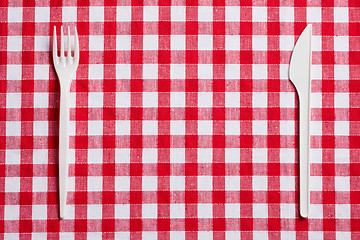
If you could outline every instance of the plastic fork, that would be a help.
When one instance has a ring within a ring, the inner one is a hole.
[[[68,164],[69,134],[68,136],[69,113],[69,95],[71,82],[79,63],[79,41],[76,26],[75,28],[74,51],[74,55],[72,56],[70,31],[70,27],[68,27],[67,45],[67,53],[65,57],[65,37],[63,33],[63,27],[61,27],[61,37],[60,58],[58,55],[56,28],[54,25],[53,42],[53,49],[52,53],[53,57],[53,62],[60,84],[60,103],[59,136],[59,193],[60,205],[59,207],[61,219],[65,218],[66,201],[67,193]]]

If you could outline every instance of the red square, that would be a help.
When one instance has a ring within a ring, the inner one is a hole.
[[[186,0],[186,6],[197,6],[198,4],[198,0]]]
[[[280,191],[268,191],[268,203],[280,203]]]
[[[222,108],[213,108],[213,120],[225,120],[225,108],[221,107]]]
[[[168,50],[159,50],[158,53],[158,63],[161,64],[170,64],[171,62],[171,52]]]
[[[170,92],[170,79],[158,79],[158,91],[161,92]]]
[[[22,80],[21,85],[21,91],[24,92],[34,92],[34,81],[32,80]]]
[[[19,220],[19,232],[22,233],[31,233],[32,231],[32,220]]]
[[[360,136],[349,136],[349,144],[351,149],[355,149],[360,148]]]
[[[5,170],[6,168],[4,164],[1,164],[0,167],[0,176],[5,176],[6,171]],[[1,194],[0,197],[1,195],[0,200],[2,196],[3,197]]]
[[[142,171],[143,167],[142,163],[131,163],[130,166],[130,176],[142,176]]]
[[[253,140],[251,135],[241,135],[240,138],[240,147],[243,148],[252,148],[253,146]]]
[[[76,219],[75,222],[75,232],[87,232],[87,220],[85,219]]]
[[[171,33],[171,22],[169,21],[159,21],[158,27],[159,29],[159,35],[170,35]],[[159,3],[162,2],[161,0]]]
[[[240,22],[240,35],[252,35],[252,31],[253,25],[252,27],[252,22]]]
[[[131,24],[131,35],[143,35],[143,22],[141,21],[132,21]]]
[[[240,163],[240,175],[243,176],[252,176],[252,164],[250,163]]]
[[[90,30],[89,32],[90,27],[89,26],[89,22],[77,22],[77,26],[78,34],[81,35],[89,35]],[[83,53],[80,58],[80,62],[82,58],[83,60]],[[78,5],[83,1],[79,1],[79,3],[77,3]]]
[[[19,195],[19,201],[20,205],[32,205],[32,192],[20,192]]]
[[[88,119],[88,108],[76,108],[76,121],[87,121]]]
[[[7,63],[7,52],[5,51],[0,51],[0,64],[2,65],[6,65]]]
[[[253,231],[253,218],[241,218],[240,221],[240,230],[243,231]]]
[[[32,64],[30,65],[34,64],[34,52],[32,51],[22,51],[22,64]]]
[[[103,82],[103,91],[106,92],[116,92],[116,79],[104,79]],[[77,80],[76,80],[77,82],[79,81]]]
[[[216,6],[225,6],[225,0],[213,0],[213,5]]]
[[[253,196],[252,191],[247,191],[241,190],[240,193],[240,203],[252,203],[253,201]]]
[[[87,192],[76,192],[75,195],[75,204],[87,204]]]
[[[277,7],[281,4],[279,4],[279,0],[268,0],[267,2],[267,6],[272,7]]]
[[[34,119],[34,109],[32,108],[21,108],[21,120],[24,121],[33,121]]]
[[[355,232],[359,232],[360,230],[360,219],[351,219],[351,231],[355,233]]]
[[[198,195],[197,191],[185,191],[185,203],[198,203]]]
[[[213,63],[216,64],[225,64],[225,51],[223,50],[214,50],[213,53]]]
[[[271,64],[280,64],[280,51],[268,51],[267,53],[268,57],[268,62],[266,63]]]
[[[171,6],[171,0],[162,0],[158,2],[159,6]]]
[[[170,135],[159,135],[158,138],[158,148],[170,148]]]
[[[240,64],[252,64],[253,62],[253,55],[252,51],[246,50],[240,50]]]
[[[269,218],[268,221],[268,230],[271,231],[281,231],[281,219],[279,218]]]
[[[358,22],[350,22],[348,23],[349,25],[349,36],[359,36],[360,34],[360,23]]]
[[[198,146],[198,136],[196,135],[186,135],[185,138],[185,147],[188,148],[197,148]]]
[[[323,22],[321,26],[322,34],[322,36],[333,36],[334,34],[334,23],[330,22]]]
[[[213,203],[225,203],[225,191],[213,191],[212,196]]]
[[[267,33],[269,35],[280,35],[280,23],[278,22],[268,22],[267,25],[268,30]]]
[[[225,176],[225,164],[223,163],[213,163],[212,166],[212,170],[213,176]]]
[[[198,51],[196,50],[186,50],[186,64],[194,64],[198,63]]]
[[[307,23],[305,22],[294,22],[294,34],[298,36],[301,35],[301,34],[307,25]]]
[[[88,147],[88,136],[75,136],[75,149],[87,149]]]
[[[59,226],[60,221],[56,219],[48,219],[47,222],[47,232],[59,232],[60,229]]]
[[[275,107],[273,108],[268,108],[268,119],[271,120],[280,120],[280,108]]]
[[[323,222],[323,231],[335,231],[336,229],[336,220],[334,219],[324,219],[322,220]]]
[[[103,119],[106,120],[116,120],[116,110],[115,108],[107,107],[105,108],[103,108]]]
[[[102,203],[105,204],[115,204],[115,192],[113,191],[103,191],[102,196]]]
[[[322,80],[322,92],[334,92],[334,80]]]
[[[169,176],[170,174],[170,163],[159,163],[157,167],[158,167],[158,176]]]
[[[332,163],[323,163],[322,166],[322,176],[335,176],[335,165]]]
[[[75,176],[88,176],[88,165],[86,164],[79,164],[75,163]]]
[[[142,0],[131,0],[131,6],[143,6],[144,5],[144,1]]]
[[[131,79],[131,92],[142,92],[143,90],[143,79]]]
[[[143,51],[139,50],[132,50],[131,53],[131,64],[142,64],[143,62]]]
[[[213,35],[225,35],[226,31],[225,33],[225,22],[223,21],[215,21],[217,22],[213,22]]]
[[[33,177],[33,164],[21,164],[20,167],[20,176],[23,177]]]
[[[115,230],[115,219],[102,219],[102,232],[114,232]]]
[[[325,64],[334,64],[335,60],[334,53],[333,51],[322,51],[322,63]]]
[[[322,136],[322,147],[325,148],[333,148],[331,149],[335,148],[335,137],[333,136]]]
[[[6,36],[8,35],[7,24],[8,23],[0,23],[0,36]],[[6,53],[5,50],[4,52]],[[2,0],[1,2],[3,2]],[[5,55],[6,57],[6,54]]]
[[[329,0],[327,1],[321,1],[321,7],[334,7],[334,0]]]
[[[225,136],[223,135],[213,135],[213,148],[225,148]]]
[[[186,79],[185,82],[185,88],[186,92],[197,92],[198,90],[198,80],[196,79]]]
[[[296,231],[307,231],[308,229],[308,224],[309,226],[308,219],[302,219],[298,221],[296,221]]]
[[[268,92],[279,92],[280,90],[280,80],[274,79],[270,79],[272,80],[269,80],[267,85],[268,87]]]
[[[360,163],[350,163],[350,176],[360,176]],[[1,170],[0,173],[1,175]],[[360,197],[359,200],[360,202]],[[359,138],[358,140],[360,140]]]
[[[353,65],[357,65],[360,64],[360,51],[349,51],[349,64]]]
[[[103,176],[115,176],[115,164],[113,163],[103,163]]]
[[[281,143],[280,139],[281,141],[280,135],[268,135],[267,139],[268,147],[269,148],[280,148]]]
[[[115,135],[103,135],[103,148],[115,148],[116,146],[116,139]]]
[[[143,110],[142,108],[134,107],[133,106],[130,110],[130,119],[133,120],[142,120]]]
[[[33,149],[33,136],[21,136],[21,148],[24,149]]]
[[[185,116],[186,120],[197,120],[198,118],[198,110],[197,108],[193,108],[187,107],[189,108],[185,108]]]
[[[305,0],[297,0],[295,1],[294,2],[294,7],[306,7],[307,5],[307,1]]]
[[[252,108],[248,108],[242,107],[240,109],[240,120],[252,120]]]
[[[6,110],[4,108],[0,108],[0,121],[5,121],[6,119]]]
[[[198,231],[198,219],[194,218],[185,218],[185,231]]]
[[[108,51],[104,51],[104,64],[115,64],[116,62],[116,51],[110,50],[106,50]],[[133,58],[133,55],[132,56]]]
[[[158,199],[157,200],[159,204],[169,204],[170,202],[170,191],[158,191],[157,194]]]
[[[280,163],[268,163],[267,165],[268,171],[268,175],[271,176],[280,176]]]
[[[322,113],[322,120],[325,121],[334,121],[335,119],[335,112],[333,108],[323,108],[321,109]]]
[[[142,202],[142,192],[140,191],[130,191],[130,204],[141,204]]]
[[[170,120],[170,108],[168,107],[162,107],[158,108],[158,120]]]
[[[225,90],[225,80],[223,79],[213,79],[213,92],[224,92]]]
[[[358,80],[349,80],[349,92],[355,93],[360,92],[360,83],[359,85]],[[360,119],[360,114],[358,114],[358,115]]]
[[[22,32],[23,36],[34,36],[35,34],[35,23],[33,22],[23,22],[22,25]]]
[[[51,205],[54,204],[58,204],[58,193],[56,192],[47,192],[47,204]]]
[[[240,91],[243,92],[252,92],[252,80],[250,79],[240,79]]]
[[[335,191],[323,191],[322,194],[323,200],[323,204],[335,204]]]
[[[197,176],[198,172],[198,164],[196,163],[185,163],[185,175],[188,176]]]
[[[350,203],[353,204],[360,204],[360,191],[351,191],[350,194]]]
[[[157,219],[157,231],[170,231],[170,219]]]
[[[226,223],[225,218],[214,218],[213,221],[213,231],[225,231],[226,229]]]
[[[142,231],[142,220],[140,219],[130,219],[130,230],[131,232]]]
[[[116,22],[106,22],[102,23],[104,24],[104,34],[107,35],[116,35]]]
[[[194,21],[187,21],[186,24],[186,35],[197,35],[198,33],[198,22]]]
[[[62,7],[62,0],[50,0],[50,6],[53,7]]]

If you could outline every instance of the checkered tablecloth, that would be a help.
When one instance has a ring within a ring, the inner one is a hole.
[[[0,234],[0,239],[140,239],[342,239],[360,239],[360,1],[308,0],[240,0],[152,0],[22,1],[0,1]],[[67,219],[58,221],[58,141],[59,85],[51,60],[50,45],[53,26],[77,26],[80,40],[80,64],[71,87],[70,134],[70,160]],[[288,67],[293,46],[302,31],[309,22],[313,24],[313,52],[311,108],[311,204],[309,219],[300,219],[298,200],[298,103],[294,88],[288,79]]]

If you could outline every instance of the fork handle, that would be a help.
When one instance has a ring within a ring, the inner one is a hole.
[[[60,99],[60,111],[59,134],[59,188],[60,210],[60,218],[63,219],[65,218],[66,207],[67,189],[68,167],[68,160],[69,138],[68,130],[69,116],[69,108],[68,104],[69,96],[69,92],[67,88],[61,86]]]

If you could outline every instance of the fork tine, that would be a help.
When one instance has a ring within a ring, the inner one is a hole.
[[[74,58],[76,65],[79,61],[79,41],[78,34],[76,26],[75,27],[75,32],[74,47]]]
[[[64,37],[63,30],[63,26],[61,26],[61,45],[60,54],[60,58],[61,62],[63,62],[65,57],[64,52]]]
[[[53,58],[54,64],[55,62],[58,58],[57,47],[57,41],[56,30],[56,26],[54,26],[53,37],[53,50],[52,55],[53,53]]]
[[[70,28],[68,25],[68,42],[67,57],[70,64],[71,62],[71,41],[70,32]]]

